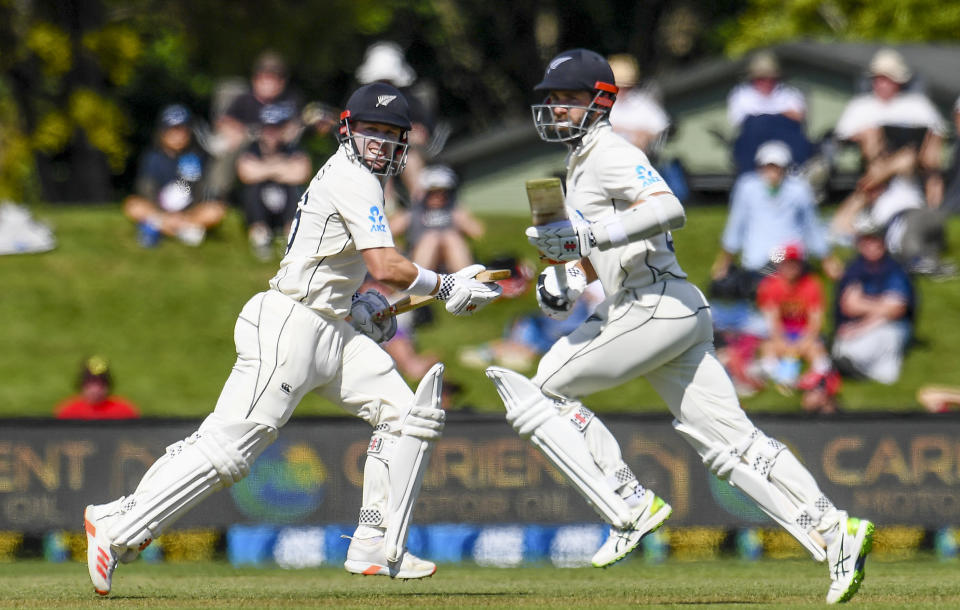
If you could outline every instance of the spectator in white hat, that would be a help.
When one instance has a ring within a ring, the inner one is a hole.
[[[930,239],[940,223],[931,212],[943,202],[942,139],[946,132],[946,123],[929,98],[921,92],[908,89],[913,74],[901,55],[893,49],[883,48],[875,54],[870,64],[871,92],[856,97],[848,103],[835,128],[836,136],[859,145],[865,169],[854,192],[843,202],[831,223],[831,232],[838,241],[853,241],[855,223],[860,216],[868,216],[870,222],[887,229],[887,248],[912,271],[925,273],[940,268],[934,259],[939,252],[930,252],[926,244],[942,243],[942,239]]]
[[[609,57],[608,61],[613,72],[616,85],[619,89],[616,100],[611,110],[609,119],[614,130],[619,133],[644,152],[649,157],[655,155],[670,125],[670,119],[650,88],[638,87],[639,69],[635,58],[628,54],[617,54]]]
[[[412,126],[407,135],[409,144],[406,165],[403,173],[399,177],[408,193],[410,201],[415,201],[423,196],[420,186],[420,174],[431,156],[427,151],[434,125],[434,120],[430,105],[425,100],[429,97],[421,83],[417,82],[417,73],[407,62],[402,49],[397,43],[389,41],[379,41],[370,45],[367,49],[362,63],[355,72],[356,79],[362,85],[374,82],[386,82],[401,90],[409,103]],[[396,193],[389,183],[386,193],[388,203],[392,203],[396,198]]]
[[[715,281],[726,277],[737,254],[739,254],[741,271],[758,276],[769,265],[771,253],[789,243],[801,244],[806,252],[814,258],[825,259],[829,253],[825,232],[816,214],[814,193],[804,177],[787,172],[792,163],[791,151],[783,141],[772,140],[760,145],[755,157],[756,169],[741,176],[732,189],[730,211],[721,241],[722,248],[713,266],[712,274]],[[831,258],[827,266],[835,273],[840,271]]]

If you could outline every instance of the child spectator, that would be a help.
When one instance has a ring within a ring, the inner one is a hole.
[[[112,378],[107,361],[100,356],[93,356],[83,362],[77,383],[80,394],[64,400],[55,408],[55,416],[59,419],[80,419],[85,420],[108,419],[124,419],[139,418],[139,411],[127,399],[109,394],[112,388]]]
[[[298,200],[302,192],[302,185],[309,180],[312,169],[309,157],[294,145],[284,142],[284,132],[293,117],[290,106],[285,105],[264,105],[260,111],[260,128],[258,137],[237,160],[237,175],[242,184],[241,195],[251,248],[259,260],[269,260],[273,255],[272,245],[275,234],[287,234],[296,211]]]
[[[812,391],[819,383],[829,381],[831,397],[838,388],[838,376],[832,369],[830,358],[820,336],[823,328],[824,312],[824,300],[819,280],[805,267],[802,248],[794,243],[781,249],[774,258],[776,272],[760,281],[756,301],[768,324],[768,338],[761,345],[761,365],[765,374],[776,383],[779,389],[786,391],[794,387]],[[803,361],[810,363],[808,373],[801,378],[800,373]]]
[[[914,289],[906,272],[886,251],[882,232],[876,226],[862,226],[855,241],[858,255],[847,268],[835,291],[836,334],[833,344],[832,353],[838,368],[846,377],[865,377],[886,384],[894,383],[899,377],[905,350],[912,333],[915,301]]]
[[[417,202],[408,210],[395,213],[389,223],[394,235],[404,233],[411,260],[425,268],[457,269],[472,264],[474,260],[466,239],[478,239],[484,235],[484,225],[467,210],[457,207],[457,177],[450,168],[442,165],[424,167],[420,177],[420,189],[424,194],[423,199]]]
[[[127,197],[124,203],[124,214],[139,226],[139,243],[145,247],[154,247],[164,235],[176,237],[186,244],[197,247],[203,240],[207,230],[217,226],[224,218],[227,208],[223,202],[205,198],[204,171],[204,160],[199,151],[193,147],[190,112],[185,106],[177,104],[163,108],[159,118],[155,146],[144,153],[140,161],[136,182],[136,193]]]

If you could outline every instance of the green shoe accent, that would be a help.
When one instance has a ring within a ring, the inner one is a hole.
[[[872,550],[873,538],[875,531],[875,527],[872,522],[866,521],[866,530],[862,546],[855,563],[855,568],[854,576],[848,589],[838,601],[842,603],[849,601],[858,591],[865,577],[865,565],[866,557]],[[860,523],[860,519],[848,519],[848,533],[850,530],[850,522],[856,521],[857,526],[850,535],[855,535]]]

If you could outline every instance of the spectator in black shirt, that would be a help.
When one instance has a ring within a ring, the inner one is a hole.
[[[214,173],[215,184],[211,187],[218,193],[225,194],[230,190],[234,182],[234,172],[237,156],[255,139],[260,123],[260,112],[266,105],[283,106],[288,110],[291,118],[285,125],[283,136],[284,142],[292,142],[299,138],[302,127],[298,117],[303,103],[300,95],[289,86],[287,68],[283,58],[273,51],[265,51],[254,62],[249,91],[238,96],[228,105],[226,111],[216,119],[215,152],[217,163]]]
[[[238,177],[242,184],[241,195],[252,251],[260,260],[269,260],[273,255],[272,246],[274,235],[287,233],[296,210],[302,187],[309,179],[312,168],[309,157],[295,146],[284,141],[284,133],[293,118],[290,106],[283,104],[262,106],[259,115],[260,130],[257,138],[238,159],[236,168]]]
[[[136,192],[124,200],[124,214],[139,226],[139,242],[145,247],[155,246],[163,235],[176,237],[188,245],[197,246],[203,241],[207,230],[219,224],[224,217],[227,209],[224,203],[211,197],[206,187],[205,160],[201,152],[193,146],[190,111],[183,105],[176,104],[163,108],[159,118],[155,145],[141,156],[136,182]]]

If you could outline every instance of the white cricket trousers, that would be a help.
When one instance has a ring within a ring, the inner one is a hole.
[[[286,423],[296,406],[307,392],[314,391],[374,426],[386,424],[398,431],[413,402],[413,394],[397,370],[391,357],[374,342],[341,319],[328,318],[276,291],[268,290],[252,297],[240,312],[235,329],[237,360],[224,386],[214,412],[226,420],[246,420],[278,428]]]
[[[750,434],[754,427],[740,406],[733,384],[714,354],[712,320],[706,299],[694,285],[684,280],[676,279],[657,283],[641,289],[624,289],[607,298],[588,320],[566,337],[559,340],[542,358],[533,381],[548,395],[568,400],[620,385],[639,376],[645,377],[664,400],[676,419],[701,431],[711,440],[731,446]]]

